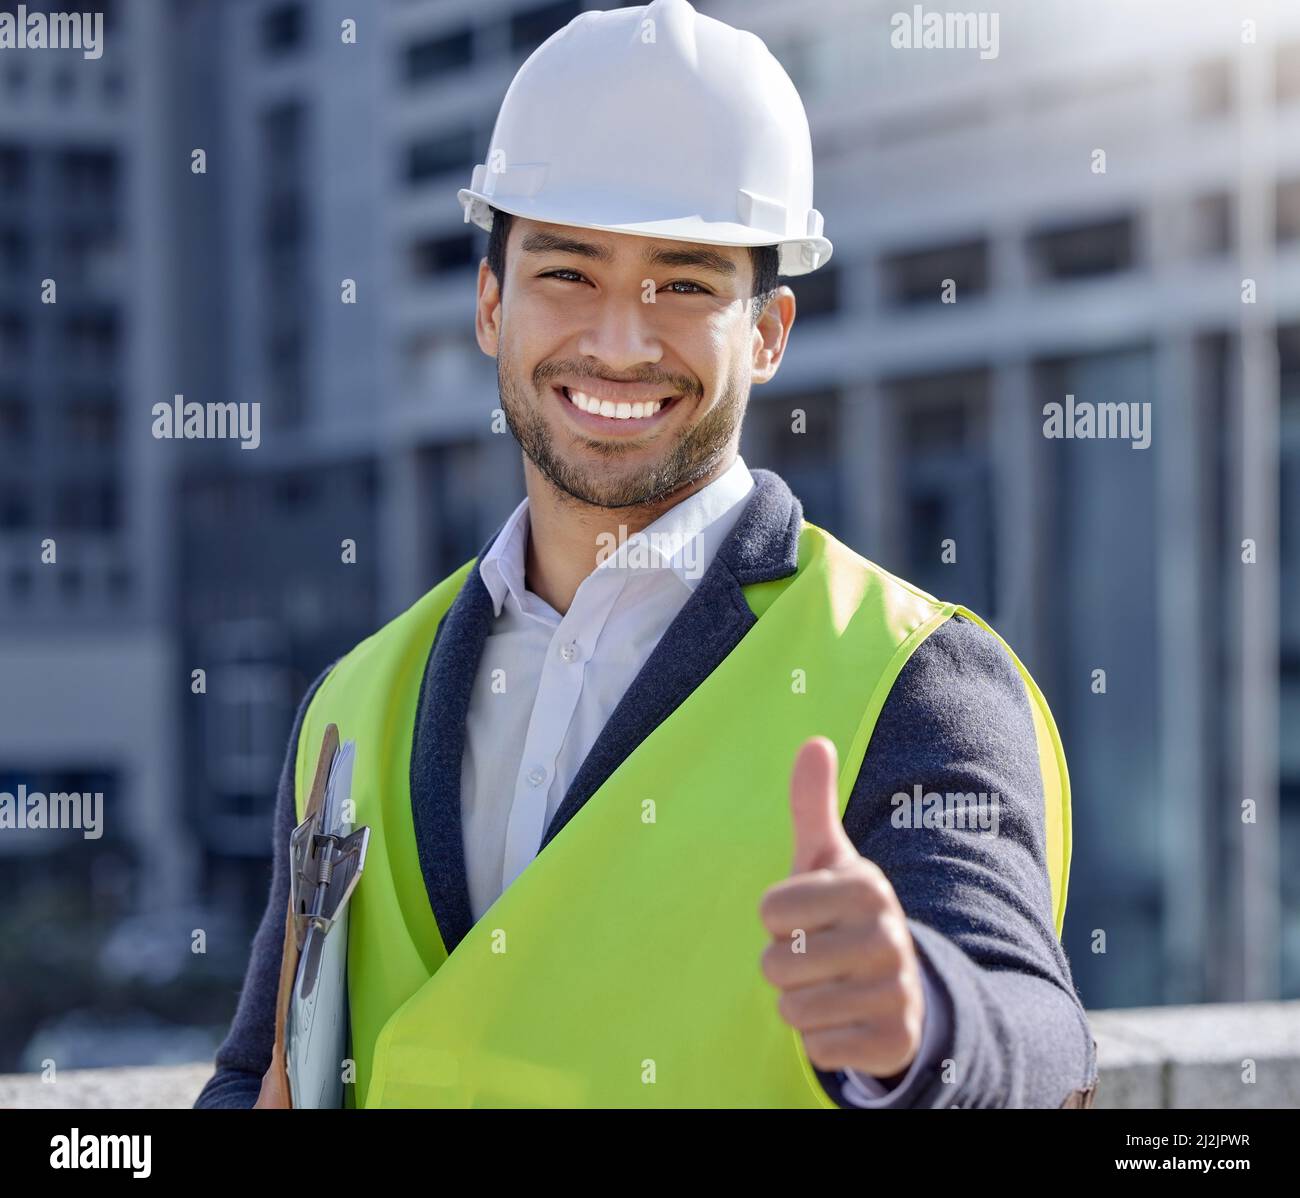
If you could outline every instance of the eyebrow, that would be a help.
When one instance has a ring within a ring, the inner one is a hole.
[[[650,247],[643,256],[645,261],[651,264],[672,267],[695,267],[726,275],[735,275],[737,271],[736,264],[730,259],[718,252],[702,248],[688,247],[672,248]]]
[[[729,276],[737,274],[736,264],[721,253],[701,247],[687,247],[649,246],[643,255],[643,259],[647,264],[670,267],[694,267]],[[605,263],[611,262],[614,257],[613,251],[606,246],[559,234],[541,231],[527,233],[520,244],[524,253],[567,253]]]

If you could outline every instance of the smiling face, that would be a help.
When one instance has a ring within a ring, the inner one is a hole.
[[[795,312],[791,289],[781,286],[756,322],[751,317],[752,257],[749,249],[583,229],[513,217],[510,226],[501,285],[485,261],[480,265],[476,330],[481,348],[497,360],[500,397],[509,426],[531,464],[562,493],[604,509],[654,504],[681,488],[715,477],[733,460],[750,388],[775,374]]]

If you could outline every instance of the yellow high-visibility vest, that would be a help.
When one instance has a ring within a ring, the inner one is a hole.
[[[810,735],[827,735],[838,750],[840,814],[848,802],[880,710],[902,667],[925,638],[957,612],[997,635],[972,611],[929,595],[863,558],[816,525],[802,521],[796,573],[742,588],[756,621],[724,660],[622,763],[447,955],[431,908],[417,853],[410,794],[411,749],[421,686],[435,631],[478,559],[472,559],[341,659],[318,689],[303,719],[296,765],[297,808],[301,821],[322,736],[331,722],[358,745],[352,784],[356,824],[372,829],[366,868],[350,906],[348,992],[354,1082],[347,1105],[423,1107],[835,1107],[816,1077],[798,1033],[779,1018],[776,992],[761,974],[760,957],[769,939],[757,912],[764,891],[788,875],[793,852],[788,786],[796,749]],[[1031,676],[1007,647],[1025,683],[1036,731],[1045,801],[1046,856],[1057,936],[1063,926],[1070,855],[1069,781],[1063,750],[1049,707]]]

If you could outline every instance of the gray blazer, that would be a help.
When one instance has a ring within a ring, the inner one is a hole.
[[[1050,1107],[1091,1105],[1096,1083],[1096,1046],[1053,925],[1045,846],[1043,791],[1029,701],[1015,665],[993,636],[956,615],[924,641],[901,671],[880,714],[842,822],[855,847],[884,870],[908,916],[913,940],[945,1003],[949,1035],[887,1102],[890,1107]],[[752,468],[756,484],[732,532],[606,723],[547,830],[541,850],[645,737],[705,679],[756,622],[740,588],[795,572],[802,506],[777,473]],[[473,681],[493,614],[490,597],[477,570],[472,570],[435,636],[421,689],[411,762],[411,795],[418,854],[433,913],[449,953],[472,925],[461,835],[459,789],[466,716]],[[295,820],[293,767],[302,716],[329,667],[312,684],[299,707],[279,782],[274,822],[272,882],[233,1022],[195,1107],[252,1107],[270,1060],[288,883],[285,847]],[[891,796],[921,783],[925,791],[999,793],[999,835],[988,838],[957,829],[929,829],[918,835],[890,835]],[[829,1095],[843,1107],[838,1075],[817,1071]]]

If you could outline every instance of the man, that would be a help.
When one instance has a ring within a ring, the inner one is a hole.
[[[304,808],[316,754],[329,723],[358,744],[352,792],[372,845],[350,913],[348,1104],[359,1106],[1088,1106],[1095,1084],[1095,1048],[1058,939],[1068,867],[1068,778],[1050,710],[1023,667],[977,615],[917,591],[803,520],[800,502],[773,471],[748,469],[737,452],[749,390],[777,373],[795,320],[794,293],[775,279],[816,269],[832,252],[813,204],[808,122],[792,83],[757,38],[700,15],[684,0],[657,0],[645,7],[584,14],[534,52],[506,94],[487,158],[459,199],[491,239],[477,279],[476,339],[496,362],[503,415],[522,449],[527,496],[478,554],[318,678],[300,707],[277,796],[275,877],[234,1024],[197,1106],[280,1105],[270,1066],[287,885],[283,846]]]

